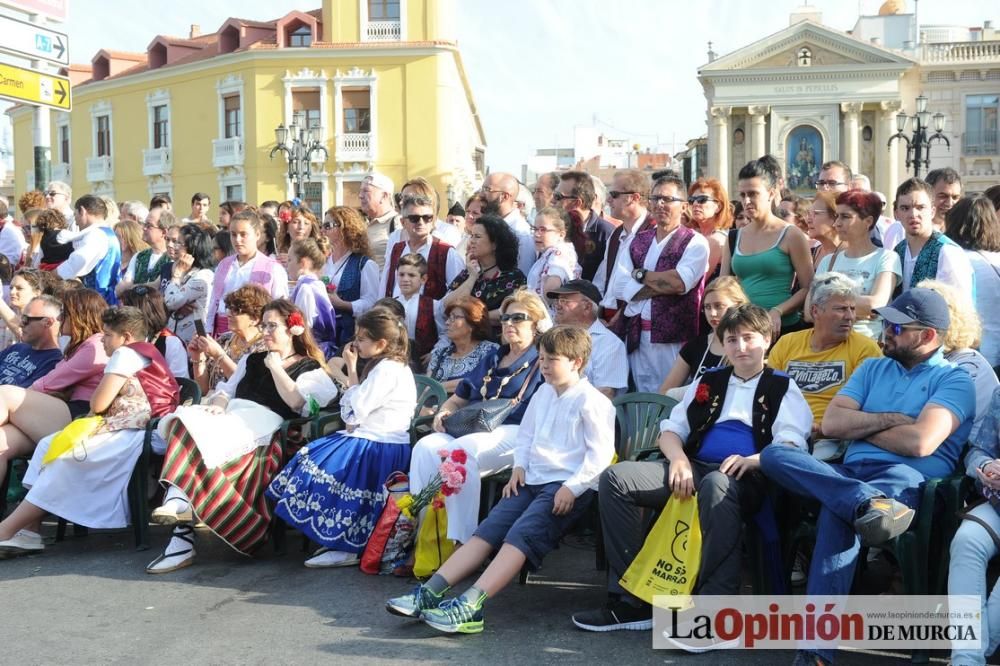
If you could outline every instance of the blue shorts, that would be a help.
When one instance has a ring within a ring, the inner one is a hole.
[[[537,569],[546,554],[557,547],[563,534],[587,509],[595,493],[589,489],[576,499],[570,513],[559,517],[552,513],[555,493],[562,487],[562,482],[553,482],[543,485],[526,485],[518,489],[518,495],[501,499],[492,509],[474,534],[498,550],[503,543],[511,544],[525,555],[532,569]]]

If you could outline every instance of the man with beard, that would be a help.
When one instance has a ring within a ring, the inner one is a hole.
[[[943,359],[942,338],[950,325],[948,306],[942,297],[929,289],[913,288],[896,298],[890,305],[876,310],[884,321],[884,358],[866,360],[828,406],[821,427],[826,436],[851,440],[842,464],[826,464],[794,446],[768,446],[761,454],[761,469],[767,477],[795,494],[819,500],[821,507],[817,523],[817,538],[807,582],[807,595],[849,595],[860,548],[882,544],[904,532],[910,524],[919,501],[919,488],[927,479],[947,476],[957,468],[962,447],[971,430],[975,408],[973,383],[967,372]],[[832,663],[833,651],[816,649],[799,654],[796,663]]]

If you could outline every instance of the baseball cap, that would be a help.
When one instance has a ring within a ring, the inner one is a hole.
[[[939,330],[947,330],[950,325],[950,317],[947,303],[941,295],[930,289],[915,287],[905,292],[895,299],[887,306],[873,309],[877,314],[890,323],[903,325],[915,323]]]
[[[365,179],[370,185],[390,194],[391,195],[395,193],[393,181],[387,176],[378,172],[373,172],[365,177]]]
[[[579,293],[581,294],[596,304],[600,303],[602,297],[598,289],[589,281],[581,279],[574,279],[566,282],[558,288],[551,290],[546,293],[546,297],[551,300],[555,300],[561,294]]]

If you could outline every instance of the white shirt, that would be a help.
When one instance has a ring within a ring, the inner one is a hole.
[[[57,240],[61,243],[72,243],[74,249],[70,256],[56,268],[56,272],[63,280],[84,276],[91,272],[110,250],[108,235],[101,229],[109,225],[102,221],[94,224],[79,232],[63,230],[58,233]]]
[[[188,367],[188,356],[183,342],[178,336],[168,336],[165,341],[165,351],[164,358],[171,373],[175,378],[189,378]]]
[[[357,426],[353,432],[341,431],[351,436],[386,443],[409,444],[408,428],[415,411],[417,397],[414,379],[409,367],[397,361],[385,359],[378,362],[360,385],[350,387],[343,395],[340,402],[341,414],[345,424]]]
[[[438,239],[454,248],[456,248],[462,240],[462,232],[457,227],[437,218],[430,236]],[[401,219],[395,230],[389,235],[385,249],[384,265],[388,264],[391,254],[392,249],[396,243],[402,240],[407,240],[408,236],[406,232]]]
[[[360,295],[358,299],[350,302],[352,306],[353,316],[357,317],[373,307],[375,302],[380,298],[379,284],[380,278],[378,264],[373,260],[365,261],[360,273]],[[340,260],[334,262],[331,255],[327,260],[323,269],[323,276],[328,277],[334,285],[339,285],[347,261],[351,255],[346,253]]]
[[[465,262],[452,247],[447,250],[445,265],[445,288],[465,269]],[[385,265],[379,280],[378,294],[385,294],[388,283],[388,273],[391,268],[391,263],[390,259],[392,246],[388,246],[389,251],[386,256]],[[416,252],[429,261],[429,254],[433,243],[429,238]],[[397,279],[392,294],[393,297],[399,296],[400,292]],[[414,252],[408,244],[404,249],[401,256]],[[423,287],[420,292],[423,293]]]
[[[946,243],[941,247],[938,257],[936,279],[951,285],[956,288],[962,293],[970,295],[970,299],[975,297],[975,284],[972,266],[964,250],[957,245]],[[909,289],[917,257],[911,255],[909,243],[907,243],[905,249],[902,284],[903,292]]]
[[[127,266],[123,279],[128,282],[134,283],[138,252],[136,252],[131,258]],[[156,266],[156,264],[165,253],[156,253],[155,251],[151,251],[147,266],[148,267]]]
[[[811,434],[813,415],[799,388],[791,379],[787,390],[782,400],[772,429],[773,443],[794,445],[802,449],[807,450],[807,439]],[[730,378],[721,411],[716,423],[727,421],[738,421],[752,428],[752,410],[753,400],[761,375],[759,374],[745,382],[733,373]],[[660,424],[661,432],[674,432],[684,444],[690,435],[690,425],[687,419],[687,410],[694,397],[700,382],[692,382],[688,387],[681,402],[676,405],[667,419],[663,419]]]
[[[705,237],[698,233],[694,233],[675,268],[679,274],[685,287],[685,293],[698,284],[705,274],[708,266],[709,246]],[[640,313],[644,320],[651,320],[651,299],[633,300],[634,296],[642,289],[643,285],[632,278],[631,273],[634,267],[630,253],[623,262],[629,276],[629,283],[625,284],[622,291],[622,298],[629,301],[624,314],[630,317]],[[655,271],[660,256],[677,229],[673,229],[662,241],[651,243],[643,262],[643,268],[649,271]]]
[[[12,267],[16,267],[28,245],[28,243],[22,229],[13,220],[8,219],[0,232],[0,253],[7,257]]]
[[[562,283],[579,277],[581,270],[578,264],[575,249],[571,243],[563,242],[547,249],[541,253],[526,276],[527,280],[527,288],[540,296],[544,302],[546,288],[544,283],[548,277],[558,277]]]
[[[518,239],[518,259],[517,264],[522,273],[527,276],[535,262],[537,256],[531,228],[516,206],[503,218]]]
[[[188,316],[178,320],[172,317],[168,323],[168,327],[185,342],[189,342],[196,333],[194,322],[199,319],[204,322],[206,309],[211,292],[215,273],[209,269],[194,269],[184,276],[176,280],[172,278],[165,286],[163,294],[164,304],[170,312],[175,311],[192,302],[194,306],[192,311]]]
[[[405,322],[409,338],[414,341],[417,337],[416,332],[416,324],[418,315],[420,295],[419,293],[407,298],[400,294],[395,297],[397,301],[403,304],[405,313]],[[446,331],[444,314],[443,301],[435,299],[433,302],[433,312],[439,340],[446,338],[445,331]]]
[[[905,230],[901,222],[897,220],[893,220],[883,232],[882,237],[883,247],[889,250],[894,250],[897,244],[905,238]]]
[[[977,287],[975,304],[982,323],[982,338],[979,350],[992,366],[1000,365],[1000,315],[1000,284],[1000,252],[983,251],[979,252],[966,250],[966,254],[973,268]]]
[[[151,364],[151,360],[126,346],[121,346],[113,352],[104,369],[104,374],[114,374],[125,377],[131,377],[147,367]]]
[[[629,370],[626,347],[622,340],[599,321],[595,321],[588,329],[592,342],[592,352],[588,364],[584,370],[584,375],[594,387],[614,389],[616,393],[627,388]]]
[[[595,275],[594,283],[604,296],[600,306],[610,309],[618,308],[617,299],[626,300],[623,293],[625,288],[630,282],[634,282],[630,273],[631,269],[630,246],[638,231],[646,217],[645,209],[641,218],[635,222],[631,232],[623,226],[620,237],[617,255],[613,258],[606,256],[610,246],[609,242],[605,249],[605,258]],[[613,261],[612,274],[605,285],[606,261]]]
[[[514,466],[525,469],[525,483],[531,485],[561,482],[577,497],[590,488],[596,490],[601,473],[610,465],[614,455],[614,430],[615,410],[611,402],[591,385],[585,377],[559,395],[549,383],[541,384],[530,400],[518,430],[514,454]]]

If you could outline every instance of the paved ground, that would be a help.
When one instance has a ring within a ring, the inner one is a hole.
[[[603,575],[594,568],[593,550],[575,540],[566,543],[525,586],[514,585],[488,605],[487,629],[478,636],[446,637],[421,624],[388,615],[381,606],[385,598],[408,589],[412,583],[389,577],[365,576],[355,569],[318,571],[303,568],[298,538],[289,533],[289,554],[279,558],[267,553],[254,561],[242,558],[205,535],[200,539],[198,564],[169,576],[147,576],[142,569],[158,552],[134,552],[130,532],[99,532],[50,546],[43,555],[0,562],[0,598],[4,607],[0,635],[0,664],[228,664],[373,663],[611,663],[712,664],[790,664],[791,653],[752,651],[696,655],[652,650],[649,632],[586,633],[576,630],[569,621],[571,612],[603,602]],[[887,655],[844,654],[836,663],[866,665],[907,663]],[[153,542],[156,549],[166,542],[166,529],[153,528]]]

